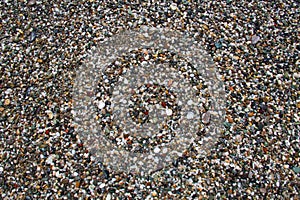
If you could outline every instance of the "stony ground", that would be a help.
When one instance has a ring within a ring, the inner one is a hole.
[[[294,1],[205,1],[193,2],[184,0],[171,2],[160,1],[137,1],[133,3],[122,1],[68,1],[42,1],[30,0],[6,1],[0,2],[0,38],[1,42],[0,65],[0,199],[136,199],[299,199],[300,183],[300,158],[299,143],[300,118],[299,18],[299,1]],[[158,27],[164,27],[188,33],[201,43],[213,58],[219,72],[223,77],[227,99],[226,108],[225,131],[215,147],[205,158],[199,159],[190,152],[181,159],[174,161],[173,165],[146,177],[109,170],[100,163],[95,162],[72,126],[72,85],[78,67],[84,60],[87,51],[104,39],[124,30],[137,29],[143,25]]]

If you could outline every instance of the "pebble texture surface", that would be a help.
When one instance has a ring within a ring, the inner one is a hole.
[[[198,3],[186,0],[170,2],[160,1],[138,1],[131,3],[124,1],[45,1],[31,0],[7,1],[0,2],[0,39],[1,43],[0,64],[0,199],[197,199],[299,199],[300,183],[300,122],[300,111],[299,6],[299,1],[202,1]],[[87,51],[99,42],[124,30],[139,29],[142,25],[167,28],[184,32],[199,42],[212,56],[226,87],[226,119],[224,123],[225,131],[219,139],[217,144],[205,158],[198,158],[192,148],[170,166],[145,177],[136,174],[118,173],[95,161],[72,127],[72,87],[76,69],[83,63]]]

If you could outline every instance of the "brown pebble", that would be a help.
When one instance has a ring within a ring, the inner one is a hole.
[[[63,179],[62,182],[64,184],[68,184],[69,182],[69,180],[67,179]]]
[[[0,112],[4,111],[4,108],[2,107],[0,107]]]
[[[10,104],[10,100],[9,99],[5,99],[4,104],[6,106]]]
[[[202,27],[206,30],[208,30],[209,29],[207,25],[203,24]]]
[[[157,192],[155,190],[153,193],[152,191],[152,196],[155,197],[157,196]]]
[[[227,117],[229,123],[233,123],[234,121],[232,117],[230,116]]]
[[[77,188],[81,187],[80,186],[80,181],[76,181],[75,186]]]
[[[251,112],[247,115],[250,117],[252,117],[254,114],[254,112]]]

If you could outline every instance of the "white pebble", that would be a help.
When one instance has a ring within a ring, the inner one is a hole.
[[[188,100],[187,104],[190,105],[194,104],[193,103],[193,101],[192,100]]]
[[[52,154],[50,155],[49,156],[46,160],[46,162],[45,160],[46,164],[53,164],[53,158],[56,156]]]
[[[154,153],[159,153],[160,151],[160,150],[157,146],[154,150]]]
[[[166,114],[169,116],[173,115],[172,114],[172,110],[170,109],[166,109]]]
[[[111,200],[111,194],[109,192],[106,197],[106,200]]]
[[[187,115],[187,119],[192,119],[194,117],[194,113],[193,112],[189,112]]]
[[[98,108],[101,109],[103,109],[105,107],[105,103],[102,101],[101,100],[98,104]]]
[[[176,10],[177,9],[177,5],[175,4],[171,4],[170,7],[172,10]]]

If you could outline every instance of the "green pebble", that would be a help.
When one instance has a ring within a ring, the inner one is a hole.
[[[224,122],[224,126],[227,128],[230,128],[231,126],[232,125],[228,122]]]
[[[293,171],[296,173],[300,173],[300,167],[293,167]]]

